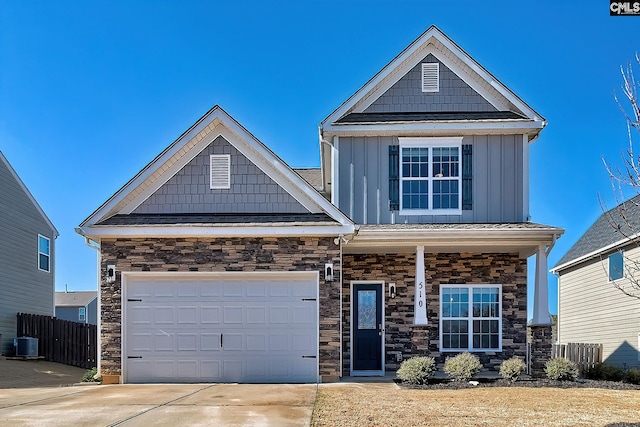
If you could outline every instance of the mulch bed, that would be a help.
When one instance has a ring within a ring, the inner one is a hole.
[[[477,385],[466,382],[455,381],[448,379],[431,379],[428,384],[422,385],[414,385],[402,382],[396,379],[395,381],[399,386],[409,389],[423,389],[427,390],[432,389],[447,389],[451,390],[462,389],[467,389],[483,387],[522,387],[541,388],[545,387],[550,388],[596,388],[616,390],[640,390],[640,385],[622,382],[579,379],[576,381],[561,381],[545,379],[527,380],[521,380],[513,382],[504,379],[490,380],[485,379],[479,380]]]

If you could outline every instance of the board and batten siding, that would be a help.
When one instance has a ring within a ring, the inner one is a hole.
[[[0,352],[5,354],[11,351],[16,333],[16,314],[20,312],[48,315],[53,315],[54,307],[55,241],[54,231],[43,217],[5,163],[0,160],[0,333],[2,337],[0,345]],[[38,233],[50,239],[50,273],[38,270]]]
[[[462,145],[469,144],[473,146],[473,174],[472,178],[473,198],[472,210],[463,210],[461,215],[400,215],[396,211],[393,220],[389,205],[389,160],[388,147],[399,143],[398,137],[392,136],[366,137],[339,137],[339,184],[338,207],[355,222],[361,224],[417,223],[490,223],[527,221],[527,215],[525,204],[524,184],[523,135],[476,135],[463,137]]]
[[[194,158],[138,207],[133,212],[142,214],[219,213],[305,213],[309,211],[220,135],[212,143]],[[209,179],[210,169],[210,158],[212,154],[230,154],[230,189],[210,189]]]
[[[619,366],[640,366],[638,344],[640,329],[640,301],[625,295],[608,282],[608,257],[604,256],[584,263],[561,274],[558,280],[558,340],[562,345],[570,342],[603,344],[603,363]],[[640,249],[635,248],[625,252],[625,257],[640,259]]]

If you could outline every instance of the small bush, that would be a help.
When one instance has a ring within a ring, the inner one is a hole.
[[[433,374],[436,368],[436,363],[434,358],[425,356],[426,357],[414,357],[404,361],[396,373],[397,378],[406,383],[419,385],[426,384]]]
[[[517,357],[513,357],[509,359],[504,361],[503,361],[500,367],[500,375],[504,378],[509,380],[512,382],[516,382],[524,372],[526,368],[525,362],[521,359]]]
[[[630,368],[626,373],[624,380],[625,381],[629,383],[640,385],[640,369],[636,368]]]
[[[601,363],[599,363],[592,367],[587,369],[583,372],[583,376],[588,379],[610,381],[622,381],[625,377],[625,372],[622,368]]]
[[[93,368],[91,369],[86,371],[82,378],[81,382],[101,382],[101,378],[97,376],[97,368]]]
[[[457,381],[468,381],[482,369],[482,365],[477,356],[471,354],[471,353],[466,352],[453,357],[448,357],[445,361],[444,368],[444,372]]]
[[[554,380],[567,380],[574,381],[578,376],[578,370],[577,365],[573,362],[565,358],[555,358],[548,361],[545,365],[545,372],[548,378]]]

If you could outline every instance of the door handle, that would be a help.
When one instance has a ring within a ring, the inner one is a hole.
[[[220,339],[220,346],[222,349],[223,345],[223,334],[221,334]]]

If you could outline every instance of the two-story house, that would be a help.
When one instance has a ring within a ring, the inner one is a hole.
[[[55,240],[58,236],[58,232],[52,223],[1,151],[0,154],[0,354],[11,354],[13,350],[13,340],[16,336],[18,312],[37,314],[52,315],[54,311],[55,267]]]
[[[101,372],[108,381],[140,382],[169,381],[313,382],[335,380],[344,375],[381,375],[409,356],[430,354],[442,362],[447,355],[468,351],[478,354],[487,368],[497,368],[501,361],[513,356],[526,357],[527,300],[527,257],[537,255],[534,301],[534,358],[548,349],[551,321],[547,306],[547,254],[563,230],[529,222],[529,148],[547,122],[438,29],[431,27],[320,124],[320,171],[294,171],[221,108],[214,107],[81,224],[78,232],[100,245]]]

